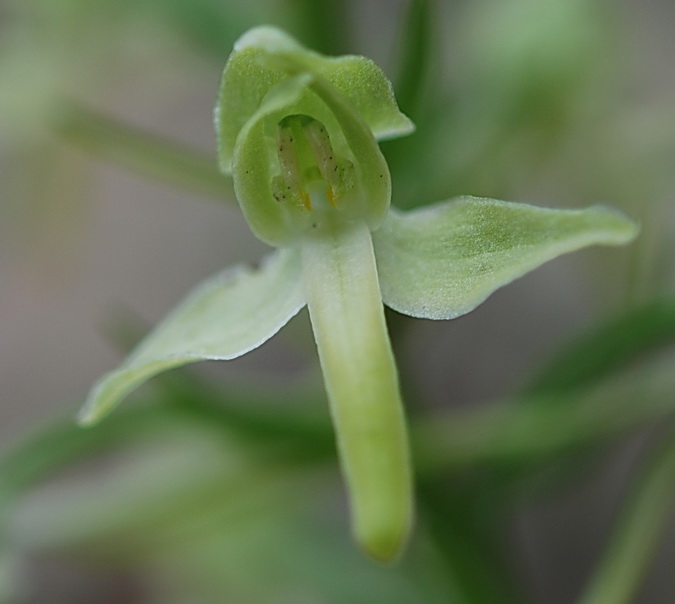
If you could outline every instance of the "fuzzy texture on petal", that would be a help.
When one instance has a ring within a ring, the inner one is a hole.
[[[386,304],[396,311],[415,317],[433,319],[451,319],[470,312],[496,290],[557,256],[594,244],[618,245],[627,243],[636,236],[638,229],[634,222],[616,210],[601,206],[594,206],[580,210],[549,209],[525,204],[466,196],[451,200],[406,213],[391,210],[383,225],[373,236],[383,299]]]
[[[215,115],[220,165],[223,172],[230,173],[236,138],[244,125],[258,109],[267,93],[281,81],[295,74],[304,72],[320,76],[326,80],[369,128],[376,139],[392,138],[410,133],[415,129],[412,122],[398,110],[391,84],[382,71],[372,60],[361,56],[348,55],[337,57],[327,57],[307,49],[280,30],[266,25],[249,30],[237,41],[223,73]]]
[[[239,266],[212,277],[200,285],[145,339],[118,369],[106,375],[95,385],[78,417],[80,423],[87,425],[97,422],[115,407],[121,399],[141,384],[160,372],[200,360],[224,360],[236,358],[258,347],[271,337],[305,305],[299,256],[296,250],[283,250],[269,256],[257,270]]]

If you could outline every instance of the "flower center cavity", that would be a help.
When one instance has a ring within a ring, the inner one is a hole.
[[[287,203],[308,211],[312,210],[314,204],[326,202],[328,206],[339,209],[341,197],[354,187],[354,167],[351,161],[336,154],[326,128],[323,123],[307,115],[297,114],[285,117],[277,124],[277,155],[280,174],[273,178],[271,188],[274,199],[280,203]]]

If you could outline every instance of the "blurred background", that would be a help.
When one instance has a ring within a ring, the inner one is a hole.
[[[658,604],[675,599],[673,497],[673,371],[675,187],[675,6],[665,0],[436,0],[0,0],[0,452],[6,459],[0,467],[0,600],[14,603],[173,603],[546,602],[636,602]],[[362,558],[349,541],[345,508],[308,321],[303,313],[267,345],[236,361],[176,372],[145,389],[99,429],[82,432],[70,421],[94,380],[117,365],[134,341],[205,277],[232,264],[258,261],[268,250],[252,236],[237,207],[228,180],[217,175],[212,117],[220,75],[235,39],[254,24],[276,24],[319,52],[373,57],[393,81],[401,107],[419,126],[415,135],[382,145],[392,170],[395,206],[408,209],[464,193],[568,208],[610,203],[641,221],[641,238],[626,249],[590,249],[552,262],[499,292],[472,314],[451,322],[412,321],[391,313],[389,319],[414,430],[440,446],[422,447],[419,532],[400,567],[383,569]],[[596,373],[561,393],[544,411],[525,397],[556,368],[570,368],[585,350]],[[653,524],[635,529],[643,539],[612,567],[611,557],[643,503]],[[616,581],[623,563],[636,578],[614,598],[592,600],[586,588]]]

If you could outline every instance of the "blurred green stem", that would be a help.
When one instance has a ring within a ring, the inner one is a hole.
[[[616,373],[640,356],[654,351],[675,341],[675,300],[671,296],[651,300],[620,315],[609,319],[577,338],[552,357],[540,370],[523,391],[529,395],[546,395],[552,393],[563,392],[586,387],[611,374]]]
[[[72,104],[63,108],[54,124],[56,132],[69,142],[139,173],[197,193],[233,203],[235,199],[231,180],[218,171],[215,157],[195,151],[152,135],[87,109]]]
[[[71,416],[56,421],[23,440],[0,458],[0,517],[4,508],[15,496],[39,481],[77,462],[114,447],[119,447],[128,442],[193,422],[209,427],[218,426],[226,433],[235,432],[259,446],[265,443],[280,453],[279,444],[287,443],[284,454],[303,462],[320,463],[334,454],[329,423],[324,415],[317,417],[309,416],[296,408],[299,400],[312,397],[313,390],[303,388],[277,392],[277,397],[287,404],[283,414],[261,408],[256,404],[262,397],[256,392],[245,393],[240,386],[236,395],[218,394],[185,372],[175,372],[155,380],[160,394],[148,404],[119,410],[99,426],[84,429],[75,424]]]
[[[475,412],[443,414],[416,422],[412,435],[419,471],[432,472],[440,467],[461,467],[476,463],[502,460],[545,459],[564,451],[608,439],[673,412],[675,405],[672,398],[675,381],[670,363],[660,364],[647,361],[630,372],[626,369],[675,341],[675,299],[664,298],[650,302],[611,319],[574,340],[551,359],[530,382],[518,398],[483,406]]]
[[[433,12],[430,0],[410,0],[403,24],[400,46],[399,69],[396,80],[396,95],[399,105],[405,113],[415,120],[417,116],[417,111],[423,91],[433,44],[432,28]]]
[[[37,432],[2,457],[0,461],[0,515],[15,496],[39,481],[97,451],[103,450],[110,446],[117,445],[140,434],[147,435],[149,432],[162,429],[164,425],[158,418],[157,409],[144,407],[132,409],[118,414],[103,426],[90,430],[84,430],[75,424],[70,415]]]
[[[675,436],[672,432],[667,443],[654,453],[642,474],[638,485],[621,513],[604,558],[601,562],[585,593],[580,600],[580,604],[627,604],[632,602],[659,544],[663,529],[667,522],[672,517],[675,501]]]
[[[424,474],[436,472],[444,468],[460,468],[477,464],[535,459],[541,462],[567,451],[607,440],[652,421],[663,418],[675,410],[672,393],[675,388],[675,377],[672,372],[672,363],[665,363],[656,369],[650,366],[620,376],[587,391],[573,391],[566,395],[500,402],[469,413],[452,413],[440,414],[418,421],[412,428],[412,439],[418,471]]]
[[[457,592],[457,599],[452,602],[467,604],[523,604],[525,600],[517,579],[501,547],[503,520],[507,511],[501,501],[479,473],[468,472],[464,475],[453,477],[452,482],[440,480],[435,476],[419,482],[417,493],[420,515],[430,537],[447,565],[448,575]]]
[[[321,53],[334,55],[347,53],[352,43],[347,37],[350,30],[347,9],[348,3],[341,0],[292,0],[293,7],[302,18],[304,29],[302,38],[306,45]]]

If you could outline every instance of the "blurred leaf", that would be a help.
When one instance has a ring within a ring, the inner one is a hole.
[[[267,458],[257,465],[240,457],[230,444],[219,451],[196,434],[198,440],[175,438],[171,440],[154,444],[154,449],[128,458],[127,463],[108,472],[101,478],[68,485],[25,500],[13,519],[13,540],[31,553],[68,550],[70,556],[112,565],[152,569],[164,574],[159,601],[195,601],[195,594],[212,594],[208,602],[217,602],[226,593],[229,601],[254,604],[288,598],[293,603],[309,596],[312,602],[369,604],[374,603],[445,602],[434,594],[433,585],[420,581],[406,565],[393,572],[368,562],[349,544],[345,531],[335,524],[335,513],[324,492],[337,476],[314,470],[301,472]]]
[[[331,426],[322,400],[322,388],[294,387],[276,388],[273,394],[267,389],[252,385],[232,384],[230,390],[220,388],[216,390],[183,370],[162,376],[154,382],[158,388],[156,394],[144,393],[137,405],[124,408],[96,427],[84,429],[76,425],[70,417],[56,421],[22,439],[0,458],[0,515],[25,491],[71,466],[113,450],[122,450],[135,442],[152,439],[190,426],[210,431],[220,431],[227,439],[237,434],[239,444],[250,439],[253,447],[264,456],[271,450],[279,458],[319,463],[335,456]],[[263,404],[271,395],[275,399],[274,407]]]
[[[519,604],[523,602],[523,595],[514,567],[507,558],[502,539],[501,528],[508,511],[502,498],[496,496],[489,473],[483,471],[464,476],[454,475],[451,481],[439,480],[438,476],[423,476],[419,482],[417,492],[421,522],[445,563],[445,571],[451,578],[456,594],[452,602],[464,604]]]
[[[292,458],[319,462],[326,458],[335,456],[333,431],[328,414],[324,391],[321,382],[300,383],[296,385],[268,387],[269,385],[234,383],[224,386],[214,387],[184,369],[162,375],[154,382],[159,391],[159,402],[186,419],[210,426],[221,427],[224,433],[236,433],[263,450],[271,446],[278,452],[282,446]]]
[[[219,172],[215,155],[209,156],[183,147],[176,143],[164,140],[84,108],[70,105],[62,108],[54,122],[54,126],[57,132],[68,141],[88,151],[145,175],[228,202],[234,202],[234,193],[231,181]]]
[[[136,7],[139,16],[162,22],[178,33],[197,50],[209,54],[219,61],[230,52],[232,44],[239,34],[261,20],[265,21],[278,15],[273,9],[275,3],[267,0],[248,0],[244,2],[224,2],[217,0],[137,0]]]
[[[469,413],[453,413],[437,414],[417,422],[413,429],[413,441],[420,472],[467,467],[487,463],[498,467],[514,464],[539,464],[583,447],[600,443],[664,417],[675,411],[675,376],[672,371],[672,360],[650,365],[619,375],[584,391],[574,391],[553,396],[496,403]]]
[[[664,534],[664,529],[673,517],[675,506],[675,439],[671,431],[644,463],[626,503],[621,511],[600,564],[581,599],[579,604],[627,604],[637,601],[636,596]]]
[[[524,394],[533,396],[549,394],[584,388],[601,379],[624,369],[628,364],[654,352],[665,345],[675,343],[675,301],[671,298],[653,300],[596,326],[570,343],[553,356],[543,368],[539,370],[530,384],[525,387]]]
[[[324,54],[335,55],[345,54],[351,50],[350,30],[348,18],[349,3],[344,0],[285,0],[282,4],[288,12],[295,15],[298,22],[298,36],[307,47]]]
[[[512,119],[523,120],[531,125],[542,125],[541,118],[547,115],[550,120],[565,107],[570,108],[569,99],[577,95],[581,87],[591,82],[590,78],[606,60],[604,56],[612,23],[610,11],[598,0],[568,0],[562,3],[551,0],[480,0],[469,5],[463,22],[464,34],[462,49],[467,55],[462,68],[468,80],[484,95],[482,101],[493,109],[510,115]]]
[[[76,425],[69,417],[40,430],[30,437],[26,437],[0,459],[0,512],[16,498],[17,494],[63,469],[111,446],[122,446],[140,434],[148,434],[166,429],[163,415],[154,408],[138,407],[129,412],[116,415],[114,420],[106,423],[103,427],[92,430],[84,430]]]
[[[399,105],[405,113],[411,116],[414,122],[417,116],[417,108],[425,86],[430,58],[433,54],[432,49],[436,50],[433,32],[433,19],[436,17],[433,4],[430,0],[409,0],[407,10],[405,14],[399,47],[399,65],[398,72],[395,82],[396,96]]]
[[[546,172],[555,153],[565,149],[577,127],[589,134],[597,121],[596,113],[615,100],[610,83],[619,59],[611,40],[616,23],[608,4],[597,0],[572,0],[561,3],[554,0],[481,0],[464,4],[453,16],[452,26],[446,36],[447,46],[439,55],[447,61],[432,77],[441,94],[437,100],[426,107],[425,116],[416,116],[418,147],[410,149],[407,163],[396,164],[407,173],[396,184],[407,191],[395,200],[402,207],[414,207],[421,202],[415,195],[415,185],[419,182],[432,198],[444,198],[468,193],[479,196],[508,198],[517,196]],[[566,180],[573,181],[578,174],[571,174]]]

